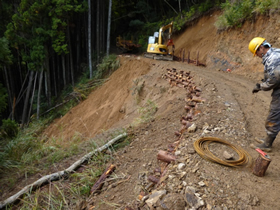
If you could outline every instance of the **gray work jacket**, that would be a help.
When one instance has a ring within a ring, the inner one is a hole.
[[[280,93],[280,49],[276,48],[270,48],[267,52],[263,57],[262,60],[263,58],[262,62],[264,66],[264,78],[263,83],[260,84],[261,90],[268,91],[273,89],[272,95],[274,95]]]

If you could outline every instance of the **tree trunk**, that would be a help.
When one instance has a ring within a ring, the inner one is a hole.
[[[46,52],[45,66],[46,70],[45,73],[46,89],[46,94],[48,103],[48,107],[52,106],[51,105],[51,83],[50,72],[49,57],[48,50],[47,46],[45,46]]]
[[[105,31],[105,12],[104,1],[102,1],[101,4],[101,17],[100,32],[101,30],[100,35],[101,33],[100,40],[101,45],[100,48],[101,54],[99,55],[104,56],[105,52],[106,54],[105,39],[106,36]]]
[[[166,1],[168,0],[164,0],[172,9],[177,15],[179,13],[171,6],[173,5],[171,5]]]
[[[81,71],[79,71],[80,69],[80,46],[81,48],[80,41],[80,36],[81,38],[80,33],[81,33],[80,28],[81,30],[80,24],[77,24],[76,40],[76,71],[79,72]],[[80,19],[79,17],[79,21],[83,21]]]
[[[6,85],[8,93],[8,102],[9,112],[13,113],[12,106],[13,106],[12,99],[12,94],[10,86],[8,74],[6,66],[4,64],[4,71],[6,83]],[[12,120],[14,117],[12,113],[12,115]]]
[[[107,44],[106,55],[109,56],[110,46],[110,37],[111,21],[111,14],[112,0],[109,0],[109,6],[108,17],[108,21],[107,36]]]
[[[92,61],[91,57],[92,59],[91,52],[91,0],[88,0],[88,9],[89,7],[88,16],[88,58],[89,64],[90,80],[93,76],[92,67]]]
[[[66,87],[67,82],[66,77],[65,61],[65,57],[64,54],[61,54],[62,60],[63,75],[64,88],[65,87]]]
[[[181,5],[181,0],[178,0],[179,4],[179,12],[182,20],[183,16],[182,18]]]
[[[61,80],[62,82],[61,73],[61,62],[58,62],[61,60],[58,54],[57,56],[56,54],[55,59],[56,59],[55,61],[57,69],[57,78],[58,84],[57,82],[58,86],[57,84],[58,92],[62,91],[61,90],[61,86],[62,84]]]
[[[40,102],[41,90],[42,86],[43,74],[43,65],[42,67],[39,80],[38,94],[37,101],[37,119],[39,119],[40,111]]]
[[[37,79],[38,72],[36,72],[35,77],[34,83],[33,90],[31,98],[31,102],[29,111],[28,116],[31,116],[33,101],[35,92]],[[26,124],[29,124],[29,120],[28,123]]]
[[[58,94],[57,93],[57,81],[56,74],[55,61],[55,57],[53,57],[52,62],[53,73],[53,77],[54,91],[54,95],[56,98]]]
[[[75,83],[74,78],[74,72],[73,59],[72,50],[71,43],[72,45],[71,41],[71,37],[69,24],[68,23],[68,28],[67,30],[69,42],[69,43],[68,47],[69,45],[70,62],[69,60],[70,64],[71,78],[71,83],[74,88],[74,81]]]
[[[99,19],[100,13],[100,0],[97,0],[96,13],[96,50],[97,60],[96,58],[97,64],[99,64],[99,60],[100,48],[100,38],[99,36],[100,32],[99,27],[100,17]]]
[[[32,83],[34,72],[35,71],[30,71],[29,80],[29,81],[26,94],[24,102],[24,106],[22,116],[22,128],[28,120],[29,116],[27,116],[27,112],[29,103],[29,99]]]

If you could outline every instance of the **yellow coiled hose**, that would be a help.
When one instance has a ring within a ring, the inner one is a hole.
[[[226,141],[215,137],[204,137],[199,139],[194,142],[194,147],[197,153],[203,158],[212,162],[227,166],[234,167],[249,165],[251,165],[252,161],[252,158],[245,150]],[[220,159],[213,154],[209,149],[209,144],[211,144],[212,143],[219,143],[230,147],[231,148],[238,154],[239,158],[238,160],[224,160]]]

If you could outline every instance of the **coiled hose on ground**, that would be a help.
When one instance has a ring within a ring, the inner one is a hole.
[[[242,148],[238,146],[236,146],[224,140],[214,137],[204,137],[199,139],[194,142],[194,147],[197,153],[203,158],[212,162],[231,167],[236,167],[248,165],[251,166],[252,161],[252,157]],[[209,144],[211,144],[212,143],[217,143],[225,145],[231,148],[238,154],[239,158],[238,160],[223,160],[214,155],[209,149]]]

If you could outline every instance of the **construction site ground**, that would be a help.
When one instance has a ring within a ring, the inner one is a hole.
[[[160,167],[160,163],[157,159],[158,150],[167,150],[169,144],[174,143],[177,139],[174,133],[182,127],[180,120],[186,113],[185,108],[186,89],[171,85],[162,76],[170,69],[174,68],[178,71],[190,72],[196,86],[201,88],[201,96],[206,102],[199,103],[197,109],[200,113],[192,121],[198,128],[192,133],[185,132],[176,151],[177,159],[174,163],[168,165],[166,172],[167,176],[160,186],[154,186],[144,195],[150,195],[154,192],[164,190],[165,195],[158,200],[151,201],[154,209],[255,209],[279,209],[279,199],[280,138],[278,136],[273,147],[273,152],[269,154],[272,160],[263,178],[253,174],[251,167],[236,168],[223,166],[203,159],[195,152],[193,144],[197,139],[208,136],[220,138],[243,148],[251,155],[254,161],[259,154],[248,146],[257,138],[261,138],[266,136],[264,124],[268,113],[271,96],[271,92],[260,92],[252,95],[252,89],[256,82],[260,82],[263,67],[259,58],[253,58],[247,47],[250,40],[256,36],[263,36],[272,41],[275,47],[280,47],[280,41],[275,30],[279,29],[280,25],[276,14],[269,17],[261,17],[253,23],[249,22],[240,28],[218,33],[214,24],[220,12],[214,12],[195,21],[184,32],[175,35],[174,41],[176,48],[175,54],[180,57],[180,49],[184,48],[191,51],[192,59],[196,59],[198,50],[200,62],[206,64],[206,68],[177,61],[164,61],[148,59],[140,55],[120,55],[121,65],[104,85],[91,93],[87,99],[49,126],[44,133],[50,137],[57,136],[64,139],[64,143],[71,144],[71,137],[77,133],[81,133],[87,139],[109,130],[126,128],[131,136],[130,144],[123,148],[113,152],[114,161],[109,162],[117,167],[112,177],[123,177],[123,179],[112,179],[104,184],[101,193],[94,195],[91,199],[93,209],[124,209],[128,206],[132,209],[149,209],[145,201],[139,200],[149,182],[148,176],[154,174],[154,170]],[[157,110],[149,121],[143,123],[139,123],[140,114],[139,109],[146,106],[149,101],[156,106]],[[76,160],[72,158],[58,166],[33,177],[35,179],[46,174],[69,167]],[[219,144],[211,145],[211,151],[216,154],[220,154],[226,151],[234,154],[234,158],[238,159],[237,154],[229,148]],[[33,182],[25,180],[2,196],[2,200],[21,189],[24,185]],[[186,202],[186,195],[190,190],[196,193],[193,204]],[[78,205],[73,205],[73,209],[82,208]]]

